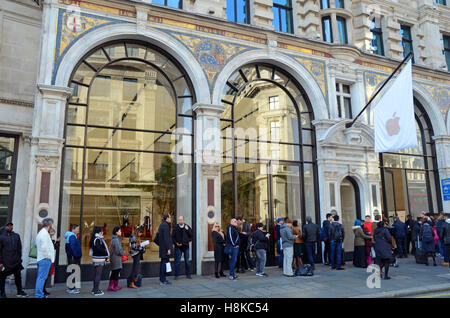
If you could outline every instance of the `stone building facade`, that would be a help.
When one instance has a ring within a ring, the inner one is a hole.
[[[146,226],[146,236],[152,240],[163,212],[183,215],[196,233],[191,248],[194,274],[210,274],[213,259],[210,232],[215,221],[225,228],[231,215],[242,215],[252,224],[262,220],[272,232],[275,218],[288,215],[303,222],[308,215],[320,224],[329,212],[341,215],[345,228],[350,230],[354,219],[377,214],[415,217],[422,212],[450,212],[450,205],[441,191],[441,181],[450,177],[450,143],[448,110],[450,105],[450,7],[435,0],[396,1],[336,0],[185,0],[181,1],[71,0],[5,0],[0,3],[0,131],[2,157],[0,171],[2,183],[0,221],[12,219],[16,232],[21,234],[27,283],[32,284],[36,263],[28,254],[43,218],[52,217],[62,238],[71,223],[81,224],[86,280],[90,273],[87,241],[94,225],[104,226],[108,237],[114,226],[121,225],[128,234],[138,223]],[[411,50],[414,54],[413,83],[420,148],[380,155],[374,153],[373,117],[370,109],[349,129],[344,125],[356,116],[383,82]],[[146,275],[157,275],[157,248],[152,242],[143,270]],[[56,281],[64,281],[65,254],[63,246],[58,254]],[[345,243],[346,251],[352,252],[353,241],[349,238]],[[273,241],[269,253],[274,258],[277,253]]]

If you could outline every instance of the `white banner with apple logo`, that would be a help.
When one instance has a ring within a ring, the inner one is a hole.
[[[412,61],[410,60],[399,75],[378,102],[374,109],[375,139],[375,153],[386,152],[390,152],[402,149],[418,146],[415,117],[414,112],[414,105],[412,81]]]

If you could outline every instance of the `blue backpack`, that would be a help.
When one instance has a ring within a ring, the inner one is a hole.
[[[428,225],[428,226],[425,225],[423,230],[422,239],[424,243],[429,243],[434,242],[434,239],[432,231],[431,226]]]
[[[325,227],[322,227],[320,230],[320,235],[319,239],[320,241],[324,241],[328,239],[328,234],[325,229]]]

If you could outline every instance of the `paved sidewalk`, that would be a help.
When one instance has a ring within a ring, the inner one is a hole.
[[[124,288],[118,292],[106,292],[108,281],[101,281],[101,287],[106,295],[97,298],[109,297],[114,298],[213,298],[279,298],[362,297],[400,297],[411,296],[431,292],[450,291],[450,268],[439,265],[435,267],[415,264],[414,256],[407,259],[399,259],[399,267],[390,269],[391,280],[381,280],[381,288],[369,289],[365,283],[370,274],[364,269],[356,268],[348,261],[344,271],[338,271],[332,270],[327,266],[320,264],[316,265],[315,277],[298,277],[290,278],[282,276],[281,270],[276,267],[266,268],[267,278],[257,277],[254,272],[248,271],[244,274],[240,274],[238,281],[231,281],[227,278],[217,279],[213,276],[193,276],[193,280],[188,280],[183,277],[176,281],[169,277],[173,285],[159,286],[159,278],[145,278],[140,289],[134,290],[126,288],[126,279],[121,279],[119,285]],[[90,293],[92,286],[92,282],[83,282],[80,295],[70,295],[66,293],[64,284],[58,284],[49,290],[51,298],[78,298],[83,297],[94,298]],[[15,284],[7,285],[7,297],[15,297]],[[26,290],[30,295],[34,295],[34,290]],[[443,261],[439,260],[438,264]]]

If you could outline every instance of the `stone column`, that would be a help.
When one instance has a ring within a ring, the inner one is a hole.
[[[441,181],[443,179],[450,178],[450,136],[446,135],[441,136],[434,136],[433,138],[435,142],[437,160],[439,175],[439,189],[436,191],[440,191],[442,196],[442,190]],[[450,213],[450,201],[444,201],[442,197],[443,208],[446,213]]]
[[[61,165],[61,157],[63,145],[64,120],[65,116],[66,101],[72,90],[70,88],[45,85],[38,85],[39,93],[36,97],[31,142],[30,169],[25,216],[26,220],[25,229],[25,233],[23,241],[24,259],[25,266],[36,260],[32,259],[28,259],[28,252],[35,238],[38,231],[38,226],[44,218],[52,218],[54,221],[54,228],[56,229],[58,222],[59,199],[60,187]]]
[[[213,261],[214,254],[210,247],[211,233],[212,225],[216,222],[221,223],[221,165],[222,161],[220,119],[221,113],[225,110],[225,106],[220,105],[196,104],[194,107],[197,117],[195,128],[195,158],[197,165],[197,209],[196,213],[197,265],[197,274],[200,275],[207,270],[202,266],[204,262]]]

